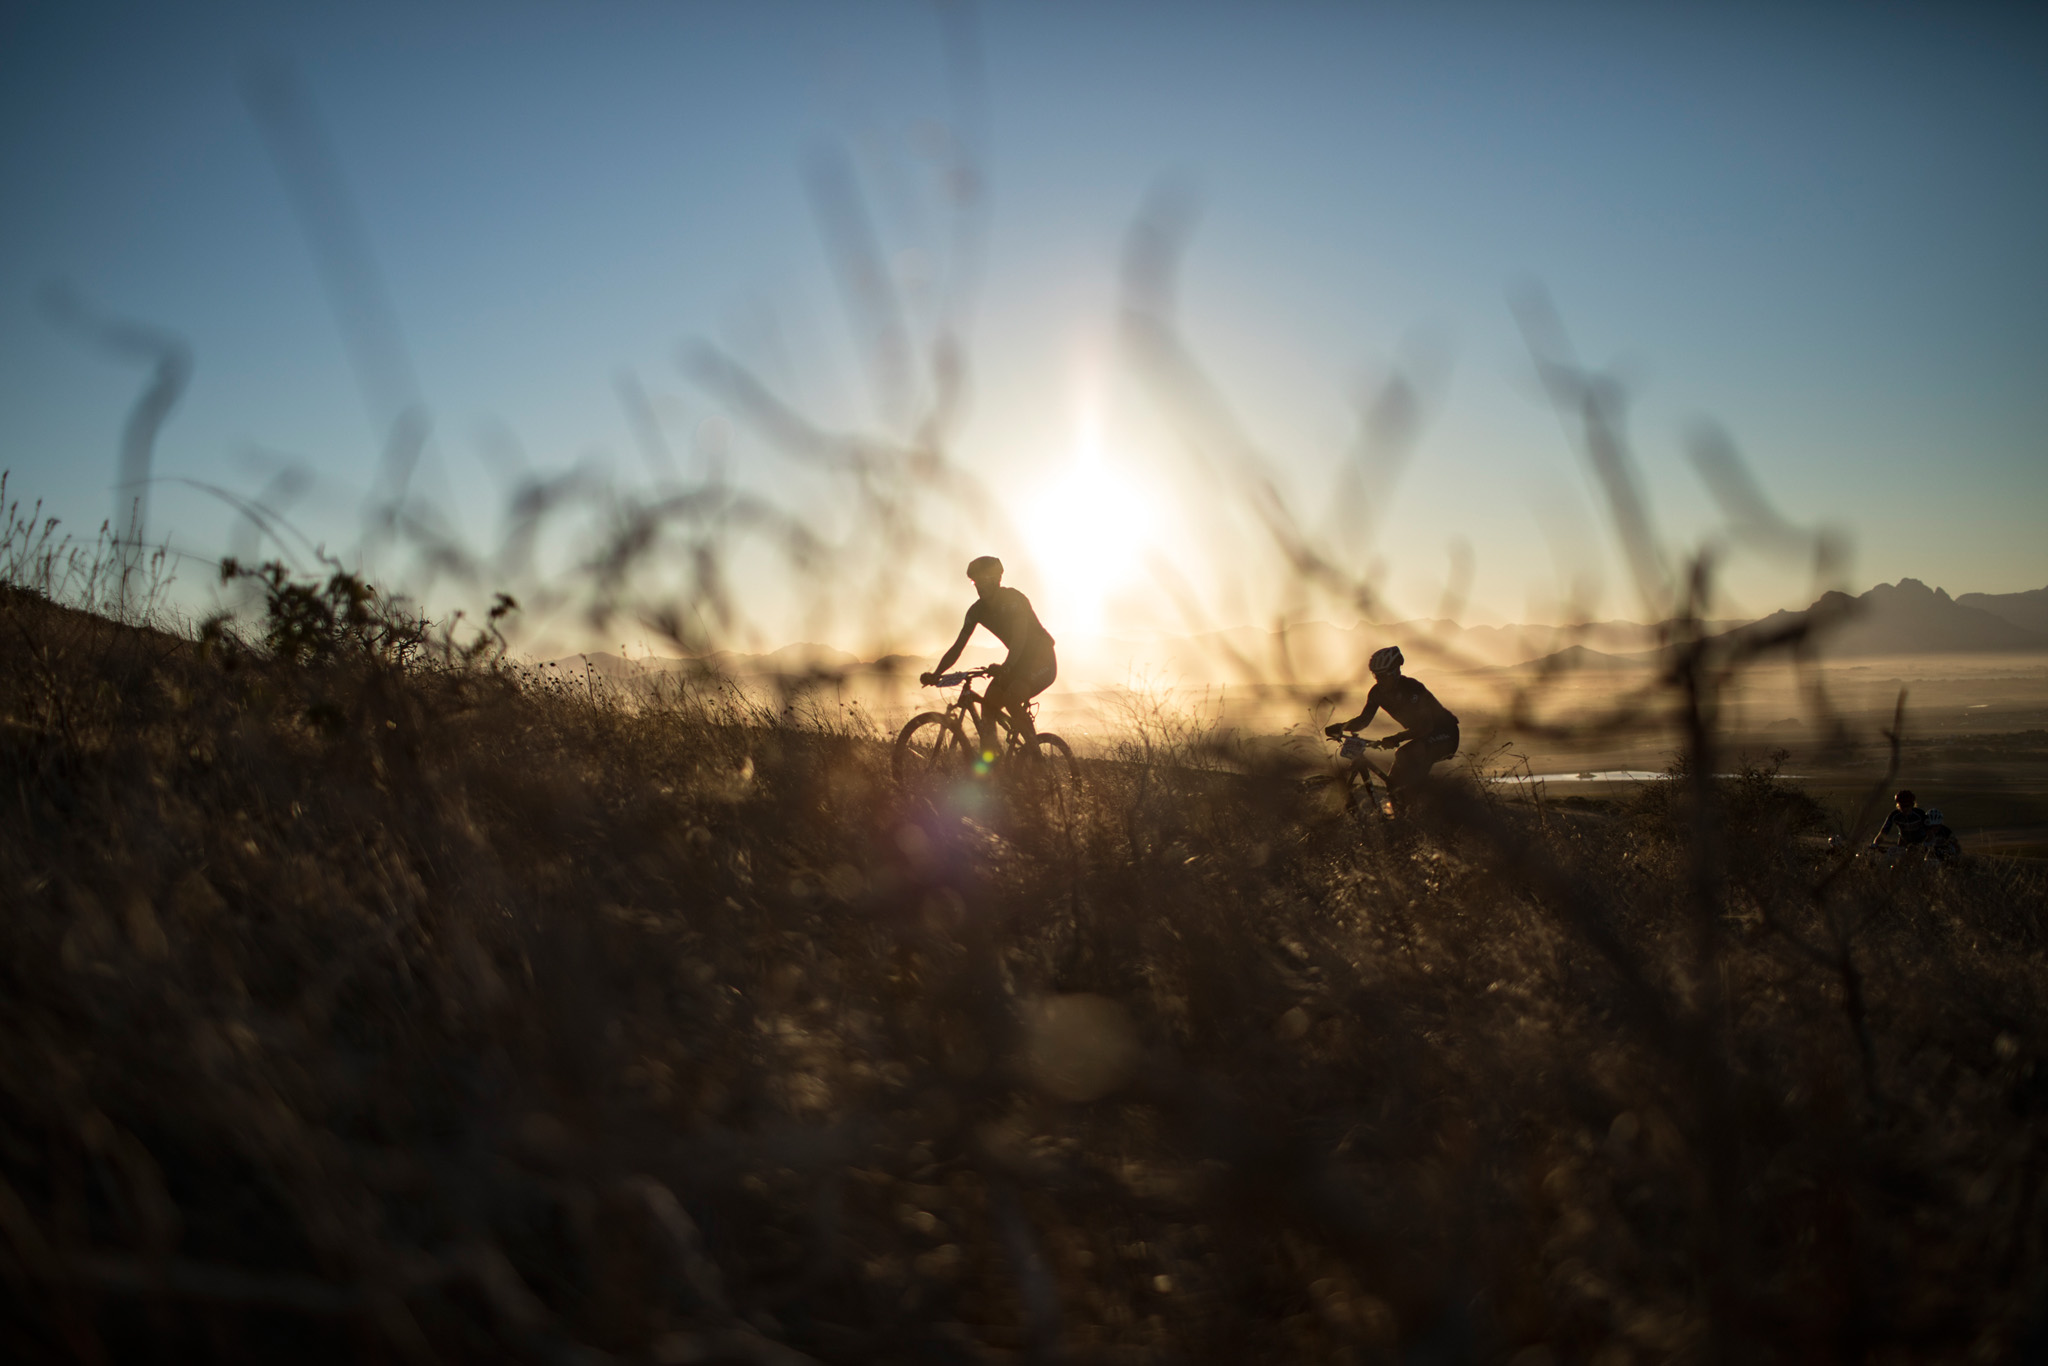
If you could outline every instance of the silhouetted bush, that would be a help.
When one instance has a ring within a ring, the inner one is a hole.
[[[2044,1281],[2038,1143],[2048,1056],[2041,878],[2015,865],[1838,872],[1816,839],[1816,811],[1773,761],[1698,786],[1682,766],[1615,815],[1565,815],[1453,777],[1409,826],[1355,816],[1172,733],[1089,764],[1076,808],[1014,778],[907,792],[889,781],[886,747],[856,715],[772,708],[706,681],[623,699],[371,627],[381,602],[338,578],[304,592],[272,574],[267,645],[135,629],[18,589],[0,595],[0,790],[9,794],[0,949],[0,1254],[8,1354],[23,1361],[179,1352],[216,1359],[889,1360],[1649,1360],[2011,1357],[2039,1338]],[[1702,890],[1699,794],[1721,851]]]

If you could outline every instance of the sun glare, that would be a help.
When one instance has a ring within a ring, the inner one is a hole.
[[[1053,634],[1100,631],[1110,598],[1139,580],[1145,545],[1154,520],[1152,506],[1136,483],[1104,456],[1099,423],[1084,420],[1072,461],[1027,508],[1021,529],[1039,581],[1040,614]]]

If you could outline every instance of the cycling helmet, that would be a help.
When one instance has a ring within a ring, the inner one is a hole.
[[[1912,806],[1915,802],[1915,794],[1910,790],[1899,790],[1895,796],[1895,802],[1901,806]]]
[[[1927,810],[1927,820],[1930,825],[1940,825],[1945,823],[1941,811],[1937,808]]]
[[[1399,646],[1390,646],[1377,651],[1371,657],[1369,663],[1369,671],[1376,676],[1396,671],[1406,662]]]
[[[967,566],[967,577],[977,582],[985,576],[992,576],[1000,578],[1004,570],[1002,562],[995,556],[984,555],[976,558]]]

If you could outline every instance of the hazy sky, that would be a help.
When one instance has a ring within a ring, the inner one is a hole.
[[[1014,513],[1013,580],[1083,630],[1171,625],[1148,565],[1177,565],[1218,620],[1261,620],[1269,601],[1223,491],[1187,461],[1118,343],[1119,257],[1139,207],[1164,182],[1193,185],[1203,207],[1180,276],[1188,341],[1306,520],[1318,521],[1355,430],[1360,389],[1405,353],[1442,358],[1421,443],[1378,520],[1388,583],[1404,611],[1433,613],[1458,540],[1472,549],[1474,616],[1541,617],[1573,576],[1600,580],[1604,613],[1636,613],[1580,459],[1541,393],[1507,298],[1520,282],[1541,282],[1586,362],[1614,368],[1635,395],[1631,426],[1654,514],[1681,548],[1714,525],[1680,436],[1702,414],[1725,425],[1784,514],[1851,534],[1853,587],[1911,574],[1959,593],[2048,584],[2048,28],[2009,9],[1715,6],[993,5],[975,15],[981,78],[963,94],[932,6],[615,3],[591,5],[8,6],[0,35],[0,466],[74,526],[95,526],[111,506],[122,429],[150,366],[98,344],[46,302],[59,283],[92,309],[178,334],[195,368],[157,443],[151,531],[200,556],[229,545],[230,514],[186,479],[251,494],[292,461],[315,476],[291,515],[337,550],[353,544],[393,410],[414,387],[434,426],[417,484],[471,534],[492,537],[513,472],[588,468],[632,489],[652,478],[617,385],[635,375],[685,477],[717,442],[719,405],[677,361],[690,338],[716,341],[827,426],[887,431],[804,168],[843,152],[915,338],[930,336],[961,262],[945,190],[949,148],[978,148],[987,194],[970,315],[973,405],[954,452]],[[304,224],[244,89],[250,70],[293,71],[338,165],[405,351],[362,382]],[[727,442],[731,477],[829,525],[841,495],[741,432]],[[1731,611],[1804,604],[1813,584],[1801,567],[1745,558],[1730,569]],[[1078,505],[1113,497],[1049,529],[1046,489]]]

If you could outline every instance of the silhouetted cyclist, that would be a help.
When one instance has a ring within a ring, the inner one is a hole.
[[[1897,844],[1902,847],[1921,844],[1928,836],[1929,814],[1918,806],[1914,793],[1910,790],[1900,790],[1895,797],[1895,809],[1889,813],[1871,843],[1874,847],[1882,842],[1886,834],[1897,831]]]
[[[1388,776],[1389,794],[1399,794],[1422,781],[1433,765],[1454,755],[1459,747],[1459,722],[1420,681],[1400,673],[1405,660],[1398,646],[1383,648],[1372,655],[1368,664],[1375,680],[1361,712],[1353,719],[1328,725],[1324,731],[1331,739],[1365,728],[1382,709],[1406,729],[1379,742],[1382,747],[1400,746]]]
[[[1058,675],[1054,639],[1040,622],[1027,597],[1018,590],[1001,586],[1004,565],[994,556],[979,556],[967,566],[967,575],[977,588],[978,600],[968,608],[959,634],[934,671],[919,676],[925,686],[947,671],[958,658],[978,625],[987,628],[1010,652],[987,687],[978,720],[980,749],[985,763],[993,763],[1001,751],[995,727],[999,710],[1009,710],[1014,730],[1028,742],[1033,738],[1033,725],[1024,704],[1050,686]]]

